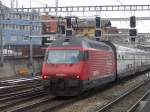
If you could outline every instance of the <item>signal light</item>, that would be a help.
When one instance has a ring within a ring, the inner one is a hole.
[[[101,30],[95,30],[95,37],[100,37],[101,35]]]
[[[135,42],[135,37],[133,37],[132,39],[131,37],[131,42]]]
[[[96,23],[96,28],[100,28],[101,24],[101,18],[100,17],[96,17],[95,19]]]
[[[72,30],[66,30],[66,36],[72,36]]]
[[[129,31],[129,35],[132,36],[137,36],[137,30],[135,29],[130,29]]]
[[[69,16],[67,19],[66,17],[67,24],[67,28],[71,28],[71,18]]]
[[[61,34],[65,34],[65,26],[63,25],[60,26],[61,30]]]
[[[130,19],[130,26],[131,28],[135,28],[136,26],[136,17],[135,16],[131,16]]]

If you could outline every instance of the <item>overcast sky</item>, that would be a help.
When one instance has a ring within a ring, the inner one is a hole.
[[[60,6],[83,6],[94,5],[98,5],[102,6],[103,5],[136,5],[150,5],[150,0],[57,0],[59,1],[58,4]],[[39,6],[45,7],[47,3],[47,6],[55,6],[55,0],[18,0],[18,7],[36,7],[41,7]],[[89,15],[95,17],[93,16],[98,15],[100,14],[102,18],[117,17],[129,17],[131,16],[131,12],[101,12],[97,12],[95,13],[79,13],[69,14],[72,15],[76,15],[80,16]],[[138,20],[137,25],[138,32],[150,32],[150,21],[139,21]],[[129,28],[129,22],[112,22],[112,25],[115,26],[122,28]],[[150,11],[146,11],[148,12],[135,12],[135,15],[139,17],[145,17],[143,16],[150,17]],[[10,1],[12,0],[1,0],[3,4],[4,4],[10,7]],[[14,5],[15,7],[15,4]]]

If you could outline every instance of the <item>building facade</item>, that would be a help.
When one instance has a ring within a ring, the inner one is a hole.
[[[29,12],[31,13],[23,12],[18,12],[14,10],[3,8],[1,4],[0,19],[0,31],[2,38],[3,36],[3,41],[4,45],[26,45],[30,44],[30,36],[31,38],[34,34],[34,38],[31,39],[32,44],[35,45],[41,45],[41,38],[37,37],[36,39],[36,35],[42,35],[41,34],[41,29],[42,27],[40,21],[40,14],[35,11]]]
[[[55,16],[51,16],[47,14],[49,13],[45,13],[45,14],[41,16],[41,20],[43,21],[42,24],[42,28],[43,26],[42,30],[42,34],[56,34],[58,31],[58,22],[56,21],[58,21],[56,17]]]

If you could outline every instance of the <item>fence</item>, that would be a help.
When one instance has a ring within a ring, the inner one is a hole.
[[[23,58],[31,56],[30,55],[30,46],[28,45],[5,45],[3,51],[3,56],[7,58],[8,57],[16,57],[17,58],[18,57]],[[41,46],[33,46],[33,59],[35,57],[39,57],[44,56],[44,52],[45,52],[42,48]]]

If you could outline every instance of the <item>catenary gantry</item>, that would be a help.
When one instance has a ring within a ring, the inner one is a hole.
[[[76,6],[60,7],[55,8],[57,7],[36,7],[32,8],[34,7],[30,8],[16,8],[17,11],[25,11],[30,12],[31,10],[35,10],[39,12],[43,12],[47,11],[52,12],[57,12],[55,11],[60,12],[90,12],[105,11],[146,11],[150,10],[150,5],[110,5],[106,6]]]

